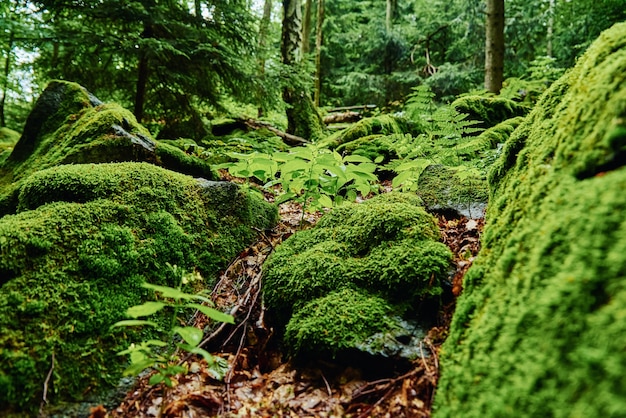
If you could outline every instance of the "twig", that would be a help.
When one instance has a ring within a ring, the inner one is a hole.
[[[52,375],[55,365],[55,356],[54,351],[52,351],[51,366],[44,382],[43,388],[43,392],[42,401],[40,405],[39,415],[43,417],[43,410],[44,406],[48,403],[47,399],[48,385]]]
[[[321,375],[325,384],[329,397],[332,397],[332,391],[328,382],[323,373],[321,373]]]

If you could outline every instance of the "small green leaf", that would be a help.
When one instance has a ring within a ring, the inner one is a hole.
[[[354,154],[344,157],[344,161],[347,162],[352,162],[367,163],[371,163],[371,161],[369,158],[359,155]]]
[[[149,385],[155,385],[162,382],[164,380],[165,376],[159,373],[152,375],[149,380]]]
[[[146,369],[154,366],[155,362],[156,361],[149,359],[139,362],[133,363],[128,367],[124,370],[123,375],[126,376],[136,376],[142,372]]]
[[[326,208],[330,208],[333,207],[333,203],[332,199],[329,196],[325,195],[321,195],[319,199],[319,203],[324,207]]]
[[[140,326],[145,325],[157,327],[157,323],[156,323],[152,321],[142,320],[123,320],[117,322],[111,326],[111,328],[115,327],[126,326]]]
[[[139,305],[133,306],[127,309],[127,315],[133,318],[135,318],[152,315],[162,309],[166,304],[162,302],[152,301],[148,301],[143,304]]]
[[[194,298],[194,295],[186,293],[172,287],[155,285],[148,283],[143,283],[142,287],[153,290],[153,291],[161,293],[163,297],[167,298],[176,299],[176,300],[181,299],[189,300]]]
[[[216,321],[223,322],[231,324],[235,323],[233,316],[203,305],[190,303],[185,305],[185,306],[196,309],[203,313],[208,317]]]
[[[179,334],[183,339],[185,341],[192,346],[197,346],[201,341],[203,336],[203,332],[197,328],[193,327],[175,327],[173,330],[174,332]]]

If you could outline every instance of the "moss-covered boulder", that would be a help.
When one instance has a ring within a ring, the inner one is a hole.
[[[490,128],[508,119],[526,115],[530,110],[530,106],[502,97],[488,97],[473,95],[469,95],[460,97],[451,103],[451,107],[461,113],[468,114],[468,120],[475,120],[481,122],[479,126],[483,128]]]
[[[626,312],[626,143],[626,23],[620,23],[602,34],[579,60],[576,66],[549,88],[526,119],[512,134],[490,175],[491,198],[480,254],[466,277],[448,339],[443,347],[440,379],[435,402],[435,417],[539,417],[595,417],[622,416],[626,408],[626,323],[624,319]]]
[[[451,257],[449,249],[439,241],[439,232],[434,218],[422,208],[420,198],[406,194],[390,194],[379,196],[362,203],[338,207],[323,217],[314,228],[296,233],[282,244],[266,263],[264,277],[265,301],[281,324],[286,324],[285,344],[293,353],[298,354],[304,351],[331,354],[347,348],[355,348],[372,334],[388,330],[392,323],[398,323],[392,316],[414,315],[423,301],[438,297],[442,291],[442,283],[447,278]],[[357,327],[352,324],[378,315],[378,319],[368,324]]]
[[[277,219],[276,209],[234,184],[197,179],[146,163],[122,163],[65,165],[39,171],[23,179],[19,188],[16,214],[0,217],[0,316],[3,326],[0,342],[0,410],[32,412],[38,408],[47,374],[54,356],[54,371],[48,385],[47,399],[53,404],[90,397],[117,383],[126,359],[115,354],[129,344],[134,334],[108,331],[111,324],[125,318],[125,309],[154,296],[140,286],[144,282],[176,286],[177,278],[167,264],[200,273],[207,281],[198,285],[209,286],[218,272],[256,236],[255,228],[271,228]]]
[[[26,122],[23,133],[10,155],[0,168],[0,187],[10,184],[36,171],[62,164],[119,162],[126,161],[145,161],[187,174],[212,179],[213,175],[209,166],[200,159],[187,155],[178,148],[165,144],[159,144],[152,139],[149,132],[137,123],[132,113],[116,104],[104,104],[78,84],[62,81],[53,81],[45,89],[37,101]]]

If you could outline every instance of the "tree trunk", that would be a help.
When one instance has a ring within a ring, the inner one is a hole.
[[[259,57],[258,59],[259,77],[264,83],[265,74],[266,56],[267,53],[266,48],[268,31],[271,20],[272,0],[265,0],[262,19],[261,20],[259,30]],[[257,94],[257,101],[259,105],[258,110],[258,117],[260,118],[263,116],[264,110],[262,95],[262,89],[260,88]]]
[[[397,0],[386,0],[386,20],[385,18],[386,30],[387,34],[390,34],[393,28],[393,20],[397,4]]]
[[[486,40],[485,61],[485,89],[493,93],[498,94],[502,88],[504,64],[504,52],[505,48],[504,35],[504,16],[505,12],[504,5],[504,0],[487,0]]]
[[[9,37],[5,62],[3,73],[2,90],[0,98],[0,127],[6,127],[5,106],[7,93],[9,84],[8,79],[10,71],[11,63],[11,57],[13,46],[14,38],[14,34],[11,30]]]
[[[137,122],[142,123],[147,86],[149,69],[149,62],[147,52],[144,45],[141,48],[139,60],[134,109],[134,114]],[[142,38],[151,38],[153,35],[152,27],[148,24],[146,24],[141,35]]]
[[[553,39],[554,21],[555,9],[556,5],[555,4],[555,0],[549,0],[549,4],[547,34],[547,38],[546,55],[552,59],[553,53]]]
[[[302,31],[302,55],[305,56],[309,53],[310,48],[309,47],[310,43],[311,27],[311,22],[312,6],[313,0],[306,0],[304,11],[304,17]]]
[[[315,83],[314,102],[316,107],[319,107],[321,102],[321,80],[322,76],[321,55],[321,49],[323,42],[323,32],[324,10],[324,0],[317,0],[317,14],[316,37],[316,47],[315,64],[316,68]]]
[[[310,140],[315,140],[322,136],[323,128],[323,122],[309,94],[294,82],[295,86],[286,86],[283,91],[283,99],[286,104],[286,112],[288,124],[287,133]],[[301,0],[283,0],[283,8],[284,14],[281,41],[281,53],[284,64],[292,67],[294,80],[301,69],[297,66],[301,59],[302,12],[302,5]]]
[[[287,65],[294,65],[299,63],[301,57],[299,51],[302,41],[302,5],[301,0],[283,0],[283,7],[284,15],[282,27],[281,48],[283,63]]]

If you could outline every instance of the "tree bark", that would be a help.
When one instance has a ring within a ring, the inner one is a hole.
[[[395,12],[395,11],[397,4],[397,0],[386,0],[386,20],[385,18],[386,30],[387,34],[391,33],[391,32],[393,28],[393,19]]]
[[[504,17],[505,13],[504,0],[487,0],[487,8],[485,56],[485,89],[490,92],[498,94],[502,88],[504,64],[504,53],[505,49],[504,34]]]
[[[258,60],[259,76],[262,81],[265,77],[266,53],[267,36],[271,20],[272,0],[265,0],[262,19],[261,20],[259,30],[259,56]],[[257,101],[259,105],[257,112],[260,119],[263,116],[264,110],[262,95],[262,91],[257,92]]]
[[[312,6],[313,0],[306,0],[304,8],[304,16],[302,30],[302,55],[306,56],[310,51],[311,22]]]
[[[286,104],[286,113],[288,124],[287,133],[309,140],[315,140],[321,137],[323,132],[323,122],[311,98],[310,93],[305,91],[296,81],[293,86],[286,86],[283,91],[283,99]],[[292,77],[296,78],[301,70],[298,65],[301,61],[302,11],[302,5],[301,0],[283,0],[284,15],[281,40],[281,52],[284,65],[292,67]]]
[[[316,68],[315,83],[314,102],[316,107],[319,107],[321,102],[321,79],[322,77],[321,52],[323,41],[323,32],[324,10],[324,0],[317,0],[317,15],[316,38],[316,45],[315,66]]]
[[[546,55],[552,59],[553,53],[553,39],[554,23],[554,19],[556,4],[556,0],[550,0],[549,3],[548,19],[547,30],[547,34],[546,39],[547,37]]]
[[[301,0],[283,0],[283,8],[284,14],[282,27],[281,46],[281,51],[283,63],[287,65],[293,65],[299,63],[301,56],[299,52],[302,42],[302,4]]]

